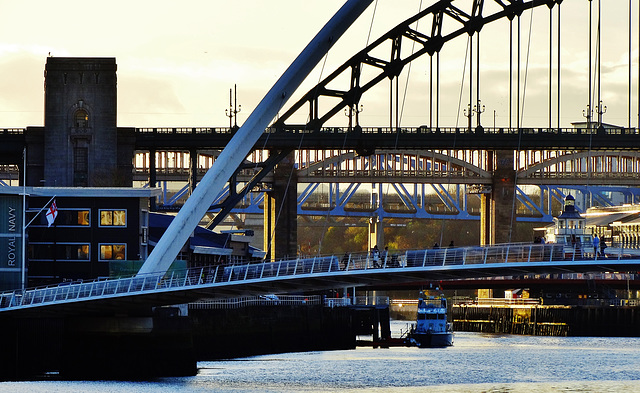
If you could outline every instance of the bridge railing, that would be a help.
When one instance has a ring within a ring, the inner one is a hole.
[[[636,135],[640,133],[639,128],[611,127],[604,127],[600,129],[596,127],[569,128],[527,127],[518,128],[514,127],[483,127],[480,131],[475,127],[471,128],[465,127],[430,127],[425,125],[416,127],[360,127],[356,128],[342,127],[323,127],[318,130],[311,129],[303,125],[288,125],[281,129],[270,127],[266,128],[264,134],[286,133],[293,134],[310,134],[314,133],[327,134],[342,134],[355,132],[369,135],[400,134],[495,134],[517,135],[522,134],[558,135],[562,134],[569,135],[593,134],[620,135]],[[228,135],[235,133],[235,128],[223,127],[147,127],[134,129],[137,134],[150,136],[159,135]],[[0,129],[0,133],[9,134],[23,132],[23,129]]]
[[[318,274],[332,274],[339,275],[365,271],[381,272],[387,270],[436,268],[446,266],[479,265],[510,263],[519,263],[571,261],[605,258],[609,260],[640,257],[640,250],[624,248],[616,245],[607,248],[606,256],[598,255],[591,244],[585,243],[579,246],[559,244],[520,244],[450,248],[375,253],[348,253],[340,258],[333,255],[291,259],[279,261],[230,266],[218,266],[200,267],[161,273],[102,279],[86,282],[69,282],[46,287],[14,290],[0,294],[0,310],[12,308],[25,307],[74,301],[90,298],[94,299],[156,291],[169,291],[175,288],[198,287],[221,285],[231,285],[240,282],[297,276],[312,276]]]

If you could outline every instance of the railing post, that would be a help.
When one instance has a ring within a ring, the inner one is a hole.
[[[531,256],[532,248],[534,246],[530,245],[529,246],[529,251],[527,261],[528,264],[531,260]]]
[[[509,254],[510,248],[509,244],[508,246],[507,244],[506,251],[504,261],[504,263],[507,263],[508,261]]]
[[[106,281],[105,279],[104,284],[102,287],[102,289],[100,293],[100,297],[104,296],[104,293],[106,286],[107,279]],[[65,295],[65,301],[67,297],[68,299],[69,292],[68,290],[67,295],[66,297]],[[69,290],[71,287],[71,285],[69,285]]]
[[[315,267],[316,258],[317,258],[315,255],[312,261],[312,264],[311,268],[310,273],[313,274]]]
[[[466,265],[466,259],[468,258],[466,258],[468,250],[468,248],[463,248],[463,256],[462,260],[464,262],[461,264]]]
[[[212,283],[212,284],[217,282],[217,279],[218,271],[220,267],[220,265],[217,265],[213,275],[211,283]]]
[[[283,260],[279,261],[277,270],[276,275],[276,277],[279,277],[280,268],[281,268],[282,261]]]
[[[427,249],[423,250],[425,251],[423,256],[423,260],[422,267],[425,267],[428,251]]]
[[[350,252],[347,262],[347,266],[345,267],[345,271],[349,271],[350,262],[351,262],[352,255]]]

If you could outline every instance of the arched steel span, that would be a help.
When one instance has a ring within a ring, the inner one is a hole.
[[[365,217],[410,217],[460,219],[477,219],[477,206],[470,194],[482,193],[485,187],[491,183],[491,176],[482,166],[484,160],[478,151],[379,150],[376,154],[364,157],[347,150],[305,150],[296,158],[298,182],[308,184],[298,197],[298,216]],[[640,193],[640,188],[628,188],[638,182],[635,175],[640,167],[640,154],[624,151],[594,152],[564,151],[528,151],[515,153],[519,174],[518,185],[537,185],[540,191],[516,187],[518,220],[549,222],[552,216],[552,200],[561,204],[567,192],[584,201],[582,206],[611,206],[621,203],[637,203]],[[264,166],[269,166],[265,160],[268,156],[266,151],[254,151],[237,174],[236,181],[246,190],[251,188],[252,193],[240,192],[227,186],[214,202],[210,213],[217,213],[223,208],[228,212],[257,214],[262,212],[263,190],[268,188],[271,178],[267,175],[258,183]],[[186,186],[170,198],[164,197],[163,209],[174,209],[176,201],[187,194]],[[371,200],[371,195],[363,200],[362,193],[373,182],[383,188],[376,192],[376,200]],[[176,168],[168,168],[169,179],[179,180]],[[187,177],[188,169],[180,170],[183,180]],[[235,203],[226,205],[226,199],[231,196]],[[206,156],[212,160],[216,152],[209,152]],[[586,172],[587,162],[591,162],[591,172]]]
[[[476,184],[491,184],[491,175],[485,166],[486,158],[482,150],[403,150],[382,149],[372,156],[360,156],[351,150],[305,150],[296,151],[297,176],[300,182],[322,182],[324,177],[333,182],[380,182]],[[527,150],[515,152],[514,161],[518,175],[518,184],[539,185],[581,185],[586,184],[604,186],[636,186],[640,184],[637,174],[640,170],[640,152],[612,150],[600,151],[555,150],[551,151]],[[181,182],[186,180],[190,172],[189,163],[189,152],[179,151],[158,151],[157,174],[158,180],[176,181]],[[236,174],[236,182],[245,183],[254,178],[266,166],[269,172],[273,153],[265,150],[255,150],[244,161]],[[135,180],[142,181],[148,179],[149,167],[148,152],[137,154],[135,162]],[[217,158],[219,150],[198,151],[199,178]],[[17,176],[17,166],[3,172],[3,180]],[[262,173],[260,180],[268,183],[271,179],[269,175]]]
[[[502,10],[488,16],[482,16],[485,0],[472,0],[470,12],[466,12],[452,5],[453,0],[441,0],[398,25],[354,56],[308,92],[272,125],[276,129],[296,129],[319,130],[324,123],[344,108],[354,108],[364,93],[386,78],[392,79],[399,76],[404,66],[425,54],[433,55],[441,50],[445,43],[464,34],[472,35],[481,30],[485,24],[504,18],[512,19],[522,14],[525,10],[544,5],[551,8],[563,0],[534,0],[530,1],[514,0],[493,0]],[[309,105],[309,122],[303,125],[285,125],[286,121],[306,104]],[[327,87],[331,83],[337,81],[341,76],[350,71],[349,87],[339,90]],[[371,53],[389,43],[391,44],[390,57],[387,61],[375,56]],[[321,114],[319,100],[323,97],[332,98],[341,100],[336,104],[331,106]],[[402,45],[405,40],[421,45],[421,48],[408,54],[403,57]],[[424,19],[431,22],[429,32],[425,34],[412,28],[413,24]],[[369,80],[363,81],[365,67],[373,69],[373,75]],[[445,26],[460,26],[447,32],[444,31]]]
[[[528,163],[517,171],[518,183],[535,184],[598,184],[636,186],[640,185],[638,174],[640,170],[640,152],[628,151],[576,151],[545,158],[541,157],[537,162]]]

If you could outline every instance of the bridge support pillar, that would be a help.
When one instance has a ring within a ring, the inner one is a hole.
[[[368,246],[371,250],[376,244],[381,252],[384,248],[384,238],[383,223],[379,216],[375,216],[369,219],[369,229]]]
[[[194,147],[189,150],[189,195],[192,194],[197,184],[198,164],[198,158],[197,160],[198,155],[197,151]]]
[[[149,187],[154,189],[157,185],[157,171],[156,150],[151,148],[149,151]],[[156,201],[156,197],[150,197],[150,211],[157,211]]]
[[[488,167],[492,172],[492,188],[490,194],[482,194],[481,203],[481,237],[480,242],[484,245],[510,242],[515,222],[515,182],[516,172],[514,168],[514,152],[510,150],[499,150],[493,152],[492,156],[488,158]]]
[[[275,260],[287,257],[293,257],[297,255],[297,174],[294,167],[295,159],[293,152],[277,164],[273,171],[273,182],[271,191],[265,193],[264,212],[264,249],[267,253],[267,259]]]

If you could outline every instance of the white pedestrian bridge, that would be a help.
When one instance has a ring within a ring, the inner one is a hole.
[[[90,282],[62,283],[58,285],[0,293],[0,316],[37,315],[84,315],[100,313],[115,313],[155,306],[182,304],[205,298],[224,298],[266,294],[307,293],[312,291],[335,288],[390,285],[400,283],[531,274],[602,272],[634,272],[640,270],[640,254],[637,250],[609,247],[605,256],[595,255],[590,244],[572,248],[561,244],[518,244],[406,251],[394,253],[375,259],[369,254],[346,254],[342,256],[321,256],[242,265],[201,267],[158,274],[149,274],[126,277],[98,279]]]

